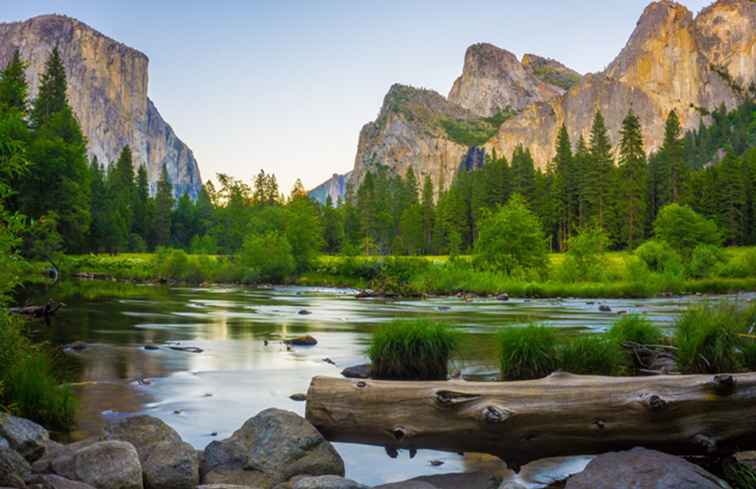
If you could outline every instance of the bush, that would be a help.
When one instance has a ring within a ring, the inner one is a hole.
[[[260,235],[251,235],[245,239],[240,255],[241,264],[246,268],[248,273],[247,277],[249,282],[283,282],[296,270],[296,264],[292,252],[292,248],[287,239],[277,232],[273,231]]]
[[[475,245],[475,262],[480,268],[501,271],[511,275],[518,269],[534,269],[540,272],[546,271],[548,264],[548,253],[546,241],[543,232],[543,227],[539,218],[527,208],[521,196],[515,194],[505,206],[501,207],[496,211],[485,216],[481,219],[479,237]]]
[[[213,236],[207,234],[202,236],[196,235],[192,238],[190,245],[190,249],[193,254],[207,254],[212,255],[217,254],[219,249],[216,238]]]
[[[607,262],[605,253],[608,242],[608,238],[605,232],[599,227],[589,227],[582,230],[576,235],[570,238],[568,242],[566,256],[561,268],[560,278],[566,282],[589,281],[601,281],[605,274]]]
[[[616,344],[621,345],[627,342],[632,342],[645,345],[651,345],[663,343],[664,336],[660,328],[643,316],[639,314],[628,314],[616,321],[609,330],[608,335]]]
[[[686,310],[676,321],[676,331],[675,338],[678,351],[677,362],[682,371],[690,373],[713,373],[732,372],[738,370],[741,366],[741,359],[738,351],[739,341],[737,319],[739,313],[734,305],[726,304],[722,304],[715,306],[710,305],[693,307]]]
[[[458,334],[445,325],[425,320],[412,320],[410,321],[395,321],[378,327],[373,334],[368,352],[372,365],[372,377],[382,379],[409,380],[447,380],[448,359],[458,345]]]
[[[756,248],[751,248],[735,255],[720,268],[719,275],[723,277],[740,278],[756,277]]]
[[[649,240],[638,247],[635,251],[635,255],[643,261],[650,271],[669,275],[680,276],[683,272],[682,260],[679,254],[665,242],[654,240]]]
[[[655,237],[665,242],[684,257],[689,257],[696,246],[706,244],[717,246],[721,243],[722,237],[715,223],[705,218],[687,206],[682,206],[676,203],[667,205],[660,210],[654,222]]]
[[[154,265],[158,278],[165,280],[184,280],[188,273],[189,267],[189,257],[183,250],[166,248],[159,248],[153,259]]]
[[[718,246],[706,244],[702,244],[695,247],[692,253],[691,261],[688,266],[688,276],[695,278],[706,278],[714,275],[725,259],[723,251]]]
[[[499,332],[497,339],[499,349],[501,377],[506,380],[520,380],[541,378],[548,375],[557,368],[558,349],[556,336],[552,329],[536,325],[530,325],[526,327],[509,327]]]
[[[560,350],[560,369],[577,374],[606,375],[617,375],[623,373],[625,369],[625,355],[623,349],[617,342],[606,336],[593,334],[576,336],[565,343]]]

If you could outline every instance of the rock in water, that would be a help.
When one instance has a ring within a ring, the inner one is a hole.
[[[295,478],[291,484],[291,489],[369,489],[369,488],[352,480],[337,476],[331,475],[326,475],[322,476]]]
[[[593,459],[582,472],[569,479],[566,485],[566,489],[675,489],[718,489],[729,488],[727,484],[700,467],[677,457],[660,452],[641,448],[635,448],[628,451],[602,454]]]
[[[341,375],[347,378],[352,378],[365,379],[370,378],[372,368],[371,364],[362,364],[342,369]]]
[[[92,486],[97,489],[143,489],[143,474],[138,454],[134,446],[129,443],[121,441],[103,441],[88,445],[72,453],[67,451],[52,462],[52,466],[55,473],[68,479],[79,481]]]
[[[294,413],[277,409],[267,409],[249,420],[227,440],[211,442],[205,450],[205,460],[202,468],[203,482],[207,484],[237,484],[268,489],[297,475],[333,475],[344,476],[344,465],[342,459],[332,446],[308,421]]]
[[[115,161],[124,146],[128,144],[133,152],[135,162],[145,162],[150,184],[156,183],[164,165],[177,194],[186,192],[195,197],[202,185],[199,168],[192,152],[176,135],[171,127],[163,119],[148,95],[148,56],[109,38],[76,19],[59,15],[43,15],[25,21],[0,24],[0,66],[5,66],[17,48],[22,58],[29,63],[26,75],[30,85],[30,98],[36,95],[47,58],[53,47],[58,46],[67,76],[69,101],[88,141],[88,154],[103,163]]]
[[[6,439],[11,448],[18,452],[32,463],[44,454],[45,448],[49,440],[49,432],[41,426],[33,422],[26,419],[4,414],[0,414],[0,436]]]
[[[178,433],[160,419],[149,416],[134,416],[109,424],[106,428],[106,435],[108,439],[128,442],[136,448],[144,475],[145,489],[193,489],[199,483],[199,463],[196,451],[190,444],[183,442]]]
[[[23,489],[26,488],[25,482],[31,475],[31,468],[28,462],[24,459],[22,455],[11,449],[0,449],[0,486]]]
[[[305,335],[307,336],[302,336],[294,338],[289,340],[285,340],[286,344],[294,346],[313,346],[317,345],[318,341],[313,337],[309,335]]]

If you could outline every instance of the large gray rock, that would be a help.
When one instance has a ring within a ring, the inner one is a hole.
[[[589,463],[585,470],[569,479],[565,489],[721,489],[731,487],[700,467],[677,457],[656,451],[637,447],[628,451],[607,453],[598,456]]]
[[[221,441],[213,441],[205,450],[205,458],[202,470],[202,481],[206,484],[232,484],[245,485],[267,489],[298,475],[344,475],[344,465],[342,459],[328,441],[306,420],[293,412],[276,409],[267,409],[250,419],[228,439]]]
[[[49,434],[47,430],[38,424],[23,418],[18,417],[5,414],[0,414],[0,436],[6,439],[12,449],[14,449],[31,462],[35,461],[43,455],[46,446],[49,440]]]
[[[31,468],[28,462],[17,452],[11,449],[0,449],[0,486],[16,488],[22,489],[26,488],[25,481],[29,479],[31,475]]]
[[[37,476],[32,479],[31,483],[43,489],[94,489],[93,486],[77,481],[70,480],[57,475],[49,474],[47,475]]]
[[[324,476],[302,477],[297,479],[291,483],[291,489],[368,489],[368,487],[351,480],[339,476],[329,475],[322,475]]]
[[[398,482],[386,484],[374,487],[374,489],[439,489],[435,486],[425,481],[413,480],[408,480],[406,481]]]
[[[375,488],[388,489],[457,489],[461,488],[470,489],[497,489],[501,482],[500,478],[492,474],[481,472],[473,472],[469,473],[461,473],[443,474],[417,477],[406,481],[382,485]]]
[[[245,486],[229,484],[211,484],[207,485],[200,485],[195,489],[257,489],[250,486]]]
[[[66,445],[51,441],[47,444],[44,455],[39,459],[32,463],[32,471],[36,474],[44,474],[54,472],[53,466],[53,462],[58,459],[64,459],[63,455],[71,456],[76,452],[81,449],[101,441],[98,437],[92,437],[81,441]]]
[[[131,443],[137,450],[143,471],[145,489],[194,489],[199,482],[199,460],[196,452],[190,444],[183,442],[178,433],[161,420],[150,416],[134,416],[106,426],[106,439],[125,441]]]
[[[98,489],[143,489],[143,474],[138,454],[134,446],[129,443],[121,441],[103,441],[89,445],[74,452],[66,451],[52,462],[52,468],[55,473],[69,479],[86,483]]]
[[[0,449],[5,449],[10,448],[10,444],[9,443],[5,438],[0,436]]]

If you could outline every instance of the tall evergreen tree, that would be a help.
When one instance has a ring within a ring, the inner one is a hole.
[[[28,107],[28,84],[25,77],[26,63],[22,61],[18,48],[16,49],[11,59],[6,66],[0,73],[0,114],[10,111],[15,111],[21,114],[22,116],[26,114]]]
[[[163,166],[157,188],[155,199],[155,227],[154,232],[156,246],[164,246],[169,244],[171,236],[172,224],[172,212],[174,204],[173,189],[165,166]]]
[[[435,223],[435,216],[434,195],[433,184],[430,175],[426,175],[423,182],[422,199],[422,218],[423,240],[423,253],[430,254],[434,251],[433,242]]]
[[[620,193],[620,198],[618,202],[618,210],[622,218],[621,243],[632,248],[640,244],[645,235],[646,212],[647,198],[647,166],[639,119],[631,110],[624,119],[622,123],[619,159],[619,167],[620,183],[617,187]]]
[[[39,128],[49,122],[54,115],[61,112],[68,107],[66,95],[67,85],[65,69],[57,46],[56,45],[47,61],[40,82],[38,95],[34,102],[33,108],[31,114],[31,123],[34,128]]]
[[[577,221],[575,214],[577,209],[577,194],[575,173],[571,145],[566,127],[562,125],[557,136],[556,147],[556,153],[551,167],[553,188],[552,193],[555,200],[554,207],[558,229],[557,242],[557,248],[563,251]]]
[[[584,188],[589,220],[594,219],[601,228],[605,226],[610,203],[609,198],[613,170],[614,166],[608,132],[601,112],[597,109],[592,126],[590,140],[590,154],[586,171]]]
[[[149,240],[150,219],[149,212],[149,185],[147,171],[145,165],[140,165],[137,171],[137,173],[132,202],[133,215],[132,232],[139,236],[146,244]]]
[[[519,144],[514,150],[512,157],[511,167],[512,183],[512,193],[516,193],[524,197],[527,203],[532,203],[535,197],[535,172],[534,163],[530,151],[525,149]]]

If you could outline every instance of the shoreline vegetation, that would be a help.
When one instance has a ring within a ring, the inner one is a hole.
[[[544,276],[511,275],[497,271],[476,269],[471,256],[387,257],[321,255],[316,259],[310,270],[273,283],[281,285],[321,286],[359,289],[378,297],[466,295],[542,298],[569,297],[592,298],[644,298],[667,295],[718,294],[756,291],[756,247],[733,247],[722,250],[714,269],[704,277],[690,277],[681,270],[652,272],[636,254],[625,252],[608,252],[602,261],[603,276],[593,280],[572,280],[564,276],[570,256],[564,253],[553,253],[548,256],[548,273]],[[63,278],[114,280],[136,282],[199,285],[269,285],[268,281],[257,281],[237,256],[193,254],[173,249],[163,249],[155,253],[133,253],[117,255],[72,255],[56,260]],[[46,262],[34,262],[29,269],[33,282],[43,281],[51,264]]]

